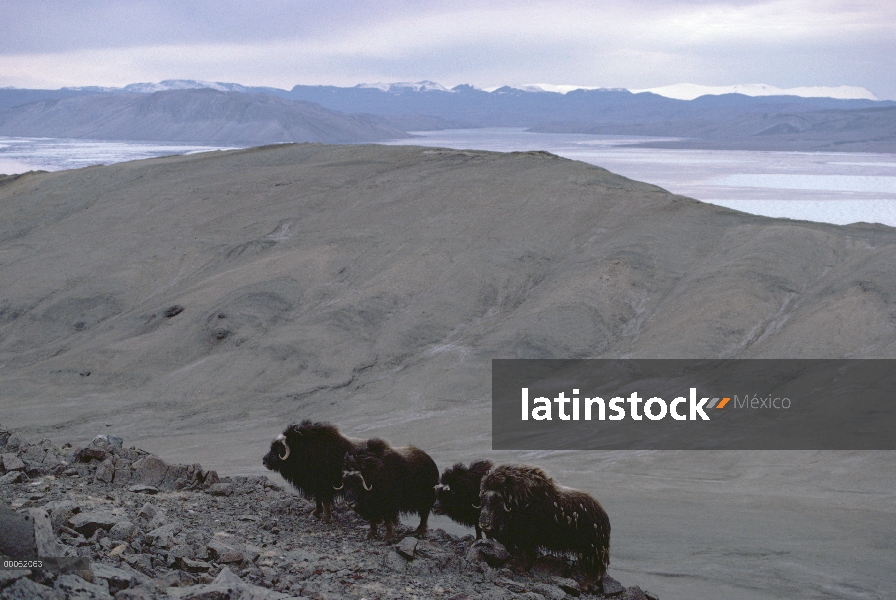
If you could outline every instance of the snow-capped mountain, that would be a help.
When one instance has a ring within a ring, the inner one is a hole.
[[[355,88],[372,88],[387,92],[400,92],[413,91],[418,92],[433,91],[448,92],[452,91],[433,81],[424,80],[419,82],[371,83],[366,83],[358,84]]]
[[[531,92],[545,92],[565,94],[572,91],[581,90],[621,91],[627,91],[623,88],[608,88],[597,86],[582,86],[563,84],[534,83],[536,84],[525,84],[513,86],[507,86],[519,90]],[[494,88],[486,88],[486,92],[501,88],[496,87]]]
[[[63,88],[64,90],[98,92],[120,92],[143,93],[152,93],[160,91],[192,89],[212,89],[220,91],[230,91],[243,92],[250,91],[250,88],[234,83],[200,81],[194,80],[164,80],[156,83],[148,82],[133,83],[122,87],[106,87],[94,86],[72,87]]]
[[[235,83],[213,82],[190,80],[164,80],[157,83],[136,83],[125,86],[122,90],[128,92],[147,93],[151,93],[159,91],[191,89],[203,89],[208,88],[220,91],[227,91],[244,92],[248,91],[248,87]]]
[[[708,86],[686,83],[678,84],[646,89],[629,89],[633,93],[649,92],[665,97],[683,100],[692,100],[701,96],[709,95],[740,94],[753,97],[766,96],[794,96],[812,98],[855,99],[874,100],[880,99],[866,88],[851,86],[827,87],[800,87],[784,89],[765,84],[743,84],[727,86]]]

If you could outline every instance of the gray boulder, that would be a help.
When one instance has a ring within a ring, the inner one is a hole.
[[[92,536],[96,531],[100,529],[108,531],[117,523],[124,520],[122,517],[115,515],[110,512],[101,510],[82,513],[72,516],[69,520],[70,527],[88,538]]]

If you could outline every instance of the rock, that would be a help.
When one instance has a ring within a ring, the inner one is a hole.
[[[146,520],[150,520],[154,518],[159,512],[157,508],[153,504],[149,503],[145,503],[141,508],[137,516],[142,519]]]
[[[604,596],[618,596],[622,594],[627,590],[616,580],[608,575],[605,575],[603,581],[603,592]]]
[[[639,586],[632,586],[634,587],[627,588],[624,593],[620,596],[620,600],[648,600],[648,596],[643,592]]]
[[[1,597],[5,600],[66,600],[64,593],[53,589],[44,585],[41,585],[27,578],[20,578],[10,586],[3,589]]]
[[[113,525],[108,531],[109,537],[114,540],[130,540],[136,526],[131,522],[127,520],[120,520]]]
[[[167,547],[169,538],[171,538],[178,534],[182,529],[182,525],[180,521],[175,520],[170,523],[154,529],[145,535],[146,543],[161,547]]]
[[[115,595],[115,600],[156,600],[158,596],[155,590],[151,587],[138,587],[136,588],[131,588],[123,590]]]
[[[291,597],[286,594],[245,582],[233,573],[225,566],[210,584],[178,588],[170,587],[165,590],[173,598],[188,598],[192,600],[217,600],[228,598],[250,600],[283,600]]]
[[[0,485],[11,485],[17,483],[24,482],[26,478],[24,474],[20,471],[14,471],[6,474],[0,477]]]
[[[66,600],[110,600],[113,598],[104,587],[93,583],[89,583],[80,577],[74,575],[67,574],[58,576],[54,584],[54,588],[65,595]]]
[[[105,483],[110,483],[113,481],[115,473],[115,468],[111,456],[102,461],[95,471],[95,480]]]
[[[124,553],[128,548],[128,544],[120,544],[112,549],[109,553],[108,556],[115,558],[122,558]]]
[[[572,596],[579,596],[582,591],[580,584],[576,581],[574,579],[562,577],[553,577],[550,582],[556,585]]]
[[[94,461],[101,461],[105,460],[108,454],[104,449],[88,447],[86,448],[81,448],[74,454],[72,462],[87,463]]]
[[[111,484],[116,487],[121,487],[127,484],[130,480],[131,474],[130,463],[125,460],[121,459],[116,463],[114,477]]]
[[[35,537],[33,520],[27,515],[17,513],[8,507],[0,504],[0,553],[11,558],[33,558],[38,555]]]
[[[170,490],[183,489],[190,486],[191,482],[189,475],[189,467],[184,465],[173,465],[169,467],[164,479],[159,485],[161,488]]]
[[[70,500],[60,500],[49,502],[42,507],[49,511],[51,519],[54,529],[60,529],[74,515],[80,512],[81,508],[78,503]]]
[[[154,576],[151,558],[148,554],[139,553],[124,557],[127,564],[138,571],[147,575]]]
[[[231,547],[216,539],[211,539],[206,547],[212,560],[222,564],[231,564],[244,562],[245,558],[242,553]]]
[[[553,600],[564,600],[567,596],[566,591],[555,585],[540,583],[532,583],[530,586],[532,590],[546,598]]]
[[[416,549],[418,542],[416,538],[408,536],[404,538],[399,544],[395,546],[395,550],[402,556],[409,561],[414,559]]]
[[[38,556],[59,557],[63,555],[63,546],[56,537],[48,512],[42,508],[30,508],[24,512],[30,519],[33,525],[35,544]]]
[[[158,488],[150,485],[136,484],[128,487],[128,491],[136,493],[142,493],[150,495],[158,494],[159,490]]]
[[[122,520],[120,516],[115,515],[108,511],[99,510],[85,513],[79,513],[69,518],[68,522],[70,527],[86,537],[90,537],[94,535],[97,530],[101,529],[107,531]]]
[[[179,559],[186,558],[194,558],[194,554],[192,548],[185,544],[175,546],[170,549],[167,556],[167,563],[169,568],[175,565]]]
[[[31,574],[32,570],[20,570],[0,569],[0,590],[1,590],[20,578],[25,577]]]
[[[9,453],[0,455],[0,463],[2,463],[3,469],[8,473],[14,471],[20,471],[25,470],[26,466],[24,462],[17,456],[14,454]]]
[[[149,455],[133,463],[131,466],[132,471],[130,479],[132,483],[153,486],[158,486],[164,481],[169,465],[155,456]]]
[[[215,496],[228,496],[232,495],[233,491],[233,484],[220,482],[212,485],[207,489],[209,493]]]
[[[137,576],[134,574],[119,568],[109,566],[99,562],[93,562],[91,565],[91,571],[95,579],[103,580],[107,582],[110,593],[114,595],[120,591],[128,588],[137,583]]]
[[[496,568],[501,567],[509,561],[510,555],[504,546],[492,539],[482,539],[474,542],[466,552],[466,559],[472,562],[485,562],[490,566]]]
[[[385,554],[383,561],[383,568],[388,571],[392,571],[400,573],[405,573],[407,570],[407,561],[396,553],[390,552]]]
[[[18,456],[26,463],[30,462],[37,463],[42,463],[46,455],[46,451],[38,446],[30,446]]]
[[[123,438],[118,436],[101,434],[98,435],[92,440],[91,445],[110,445],[120,450],[123,446]]]
[[[216,471],[211,470],[200,477],[203,483],[206,487],[210,487],[215,484],[220,483],[219,477]]]
[[[212,565],[207,562],[183,557],[178,557],[175,564],[180,568],[191,573],[197,573],[208,572]]]

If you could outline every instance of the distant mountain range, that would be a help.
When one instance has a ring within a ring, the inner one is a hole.
[[[688,138],[670,143],[688,147],[764,149],[828,149],[896,152],[896,125],[894,121],[896,102],[878,100],[864,88],[797,88],[782,90],[764,84],[715,88],[685,84],[646,91],[601,88],[589,89],[539,84],[486,90],[463,84],[450,89],[433,82],[359,84],[352,87],[296,85],[291,90],[245,86],[234,83],[168,80],[157,83],[136,83],[120,88],[64,88],[60,90],[0,89],[0,135],[67,137],[257,144],[286,141],[361,142],[407,137],[407,132],[448,128],[521,127],[540,132],[593,133]]]
[[[537,83],[517,86],[502,86],[484,89],[489,92],[504,87],[533,92],[567,93],[578,90],[592,90],[629,91],[633,93],[647,92],[674,99],[690,100],[706,95],[740,94],[748,96],[792,96],[821,98],[880,100],[866,88],[851,86],[825,87],[812,87],[808,86],[784,89],[764,84],[742,84],[727,86],[712,86],[684,83],[644,89],[614,88]],[[120,88],[91,86],[87,87],[68,87],[63,90],[101,92],[132,92],[147,93],[170,90],[208,88],[223,91],[235,91],[282,92],[286,91],[270,87],[249,87],[235,83],[188,80],[166,80],[156,83],[134,83]],[[452,90],[432,81],[425,80],[418,82],[377,83],[362,83],[354,87],[375,89],[388,92],[423,91],[435,91],[448,92]]]
[[[0,112],[0,135],[147,141],[151,140],[244,145],[296,142],[348,143],[410,137],[405,132],[381,122],[374,117],[342,114],[313,103],[289,100],[265,94],[205,89],[180,89],[145,93],[96,93],[58,99],[48,99],[19,106]]]

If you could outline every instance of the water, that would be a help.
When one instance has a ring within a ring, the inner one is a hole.
[[[843,224],[863,221],[896,226],[896,161],[891,154],[728,151],[637,148],[632,144],[663,138],[530,133],[520,128],[486,128],[477,129],[416,132],[413,140],[386,141],[391,145],[413,144],[440,147],[502,151],[545,150],[564,157],[597,165],[630,178],[655,184],[672,192],[753,214]],[[161,156],[231,148],[220,146],[158,142],[122,142],[44,138],[0,137],[0,173],[21,173],[30,170],[61,170]]]
[[[630,178],[655,184],[674,193],[754,214],[844,224],[864,221],[896,226],[896,160],[893,154],[778,152],[636,148],[633,144],[663,138],[530,133],[518,128],[492,128],[425,132],[414,132],[418,136],[412,143],[425,146],[502,151],[544,150],[568,158],[594,164]],[[397,140],[388,144],[408,144],[407,140]]]
[[[78,168],[101,164],[107,164],[169,155],[186,154],[221,149],[232,149],[228,147],[167,142],[123,142],[71,139],[4,137],[0,135],[0,174],[13,174],[36,170],[53,171]]]

